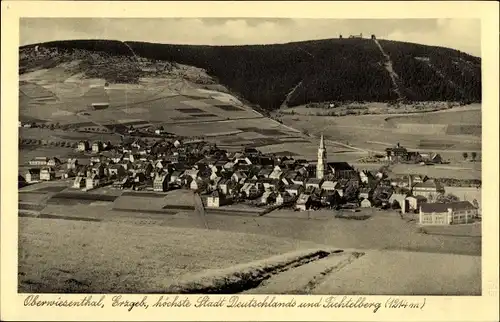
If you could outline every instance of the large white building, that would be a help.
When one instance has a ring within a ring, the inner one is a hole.
[[[463,224],[472,223],[478,215],[478,210],[469,201],[458,201],[460,202],[442,203],[424,203],[420,205],[419,223],[422,225],[440,225]]]

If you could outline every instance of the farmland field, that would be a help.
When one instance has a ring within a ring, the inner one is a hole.
[[[363,149],[381,151],[380,146],[374,145],[368,141],[377,141],[393,145],[398,142],[405,147],[412,149],[437,150],[480,150],[481,140],[480,136],[481,118],[481,110],[474,105],[467,109],[459,108],[438,112],[423,113],[407,115],[369,115],[334,117],[323,116],[289,115],[283,115],[283,123],[299,129],[306,130],[311,134],[317,135],[323,133],[327,138],[347,143]]]
[[[93,205],[90,199],[84,207],[77,204],[50,204],[41,212],[69,216],[98,218],[107,222],[119,223],[123,222],[157,226],[164,226],[184,228],[203,228],[205,219],[210,228],[224,231],[248,233],[301,240],[337,247],[364,249],[390,249],[422,252],[445,253],[477,255],[481,255],[481,237],[463,237],[458,239],[454,236],[421,234],[416,224],[401,218],[397,212],[387,211],[367,210],[370,217],[366,220],[351,220],[335,217],[336,212],[327,210],[304,212],[297,212],[290,210],[277,210],[262,216],[238,216],[212,213],[208,211],[203,221],[195,211],[175,209],[173,213],[150,213],[147,209],[166,211],[170,209],[161,209],[166,204],[172,207],[180,204],[187,205],[192,205],[194,201],[188,191],[176,190],[181,194],[186,193],[183,198],[188,198],[182,202],[178,194],[172,194],[164,198],[149,197],[144,199],[155,203],[143,211],[134,206],[134,202],[128,202],[122,197],[117,198],[114,203],[100,204]],[[124,202],[130,210],[137,209],[135,213],[114,209],[118,202]],[[241,205],[234,205],[235,209]]]
[[[165,227],[143,226],[112,223],[96,223],[64,220],[19,218],[19,269],[20,275],[19,292],[113,292],[124,293],[140,290],[145,293],[162,289],[188,273],[195,273],[207,269],[228,267],[236,264],[260,259],[285,252],[305,248],[310,248],[314,243],[247,234]]]
[[[281,149],[281,139],[287,140],[288,144],[298,143],[305,146],[309,145],[310,139],[303,136],[300,132],[264,117],[229,94],[211,90],[201,89],[196,85],[180,78],[144,79],[138,85],[114,84],[104,87],[104,81],[99,79],[84,79],[79,75],[60,77],[58,72],[52,73],[48,70],[30,77],[24,77],[23,87],[39,89],[51,94],[47,87],[52,89],[54,97],[59,97],[60,102],[34,106],[32,100],[20,91],[20,120],[32,119],[59,123],[81,131],[90,128],[104,127],[111,131],[123,129],[127,126],[143,127],[150,126],[163,126],[167,132],[182,136],[202,136],[209,137],[211,142],[219,143],[230,149],[234,147],[246,145],[261,148],[271,145],[276,146],[269,152],[278,153],[286,151],[298,154],[285,146]],[[38,139],[42,138],[54,140],[101,140],[115,142],[119,137],[112,134],[100,133],[76,133],[34,128],[36,129],[21,129],[20,138]],[[95,110],[91,108],[91,104],[97,102],[110,102],[110,108]],[[42,82],[45,87],[37,85]]]

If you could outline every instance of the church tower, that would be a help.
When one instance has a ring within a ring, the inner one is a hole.
[[[318,156],[316,172],[316,178],[321,179],[323,179],[325,173],[326,161],[326,151],[324,143],[324,139],[323,134],[321,136],[320,145],[318,149]]]

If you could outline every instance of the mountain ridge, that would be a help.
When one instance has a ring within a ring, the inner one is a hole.
[[[57,55],[49,59],[38,59],[35,51],[41,48],[65,52],[68,60],[72,60],[72,51],[83,50],[99,58],[91,59],[79,70],[91,77],[95,77],[96,61],[109,66],[113,56],[146,61],[153,65],[161,63],[165,66],[175,64],[189,65],[204,69],[214,80],[246,100],[267,110],[273,110],[282,107],[329,101],[343,102],[347,101],[380,102],[411,101],[458,101],[468,103],[481,101],[481,59],[454,49],[377,39],[352,39],[346,38],[303,41],[277,44],[230,46],[188,45],[175,45],[128,41],[104,40],[67,40],[20,46],[20,73],[50,65]],[[145,74],[144,69],[134,67],[132,59],[125,69],[120,67],[104,76],[108,82],[133,82]]]

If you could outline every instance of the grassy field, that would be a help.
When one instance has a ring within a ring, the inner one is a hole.
[[[33,91],[38,90],[58,97],[59,101],[33,107],[33,99],[20,91],[20,120],[44,120],[72,126],[75,130],[90,126],[104,125],[110,131],[115,126],[129,125],[144,126],[164,126],[167,131],[182,136],[209,136],[213,142],[226,146],[233,146],[251,145],[255,147],[281,144],[280,138],[302,140],[295,143],[304,143],[303,134],[264,117],[229,94],[206,89],[175,76],[169,78],[145,79],[139,84],[133,86],[124,84],[113,84],[107,89],[103,89],[104,81],[97,79],[81,79],[82,75],[75,75],[65,78],[58,78],[48,71],[24,79],[29,82],[23,86]],[[111,134],[53,131],[46,129],[27,129],[21,128],[20,137],[29,139],[76,140],[88,139],[93,140],[115,141],[118,137]],[[89,106],[95,102],[110,102],[110,107],[106,109],[94,110]],[[269,152],[278,153],[286,150],[274,148]],[[82,86],[72,86],[80,82]],[[61,88],[55,86],[61,82]],[[238,135],[230,137],[229,133]]]
[[[143,226],[113,223],[101,223],[48,219],[20,218],[19,223],[19,292],[81,292],[116,293],[160,291],[183,276],[209,269],[223,268],[242,263],[261,259],[282,253],[312,247],[314,243],[247,234],[195,229],[182,229],[166,227]]]
[[[425,166],[418,164],[397,164],[391,167],[391,172],[395,174],[402,175],[412,174],[419,175],[426,175],[432,178],[445,178],[468,179],[482,179],[481,163],[470,163],[462,164],[458,163],[453,165],[437,165]],[[352,166],[357,169],[362,170],[378,170],[384,164],[380,163],[359,163],[353,162]]]
[[[27,163],[36,157],[57,157],[63,161],[66,161],[68,155],[74,153],[74,150],[70,148],[52,147],[42,146],[37,147],[33,147],[27,148],[22,147],[19,149],[18,168],[18,173],[24,176],[25,172],[28,168],[32,167]]]
[[[173,213],[151,213],[138,211],[130,212],[113,210],[113,203],[104,204],[94,202],[87,205],[74,205],[50,204],[41,212],[66,216],[71,216],[95,218],[108,222],[131,223],[133,224],[187,228],[204,228],[206,222],[209,228],[218,230],[258,234],[269,236],[302,240],[339,247],[362,249],[387,249],[423,252],[464,254],[471,255],[481,255],[481,237],[458,237],[442,235],[421,234],[418,226],[411,215],[405,215],[403,220],[398,213],[389,211],[378,211],[371,209],[363,210],[370,218],[366,220],[351,220],[335,217],[336,212],[325,210],[308,212],[297,212],[290,210],[276,210],[263,216],[246,215],[236,216],[208,213],[203,220],[196,212],[177,210]]]
[[[376,145],[371,142],[375,141],[393,145],[398,142],[408,148],[440,152],[440,150],[474,151],[481,151],[481,138],[477,136],[477,131],[473,130],[471,135],[469,126],[481,127],[481,111],[476,105],[468,108],[457,108],[439,112],[423,113],[411,115],[367,115],[338,117],[295,115],[283,115],[282,119],[284,123],[298,129],[304,130],[311,134],[317,135],[322,133],[329,139],[351,144],[357,147],[369,150],[382,151],[386,146]],[[459,135],[452,135],[447,130],[447,126],[454,126],[451,132],[457,134],[457,126],[464,126],[464,132]]]
[[[470,201],[472,204],[473,200],[477,200],[478,203],[481,208],[482,202],[481,193],[481,189],[476,188],[464,187],[450,187],[446,186],[444,190],[448,193],[454,194],[462,200]]]
[[[449,255],[421,253],[372,251],[368,252],[345,268],[327,277],[313,290],[312,294],[343,294],[350,295],[371,294],[395,296],[396,295],[430,295],[447,296],[457,295],[480,296],[482,288],[481,277],[481,257],[477,256]],[[454,271],[449,271],[452,266]]]

